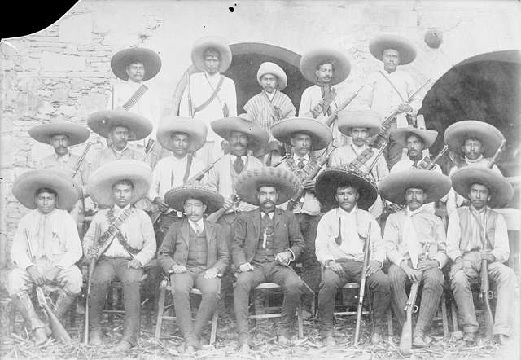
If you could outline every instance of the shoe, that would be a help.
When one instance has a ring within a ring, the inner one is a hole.
[[[100,331],[91,331],[89,335],[89,344],[93,346],[99,346],[103,344],[101,333]]]
[[[383,342],[383,338],[381,334],[374,332],[371,339],[371,344],[374,345],[378,345]]]
[[[324,339],[323,344],[324,342],[324,346],[328,347],[332,347],[336,345],[336,342],[334,336],[331,334],[327,334]]]
[[[290,342],[289,338],[283,335],[279,335],[278,338],[278,344],[284,346],[286,346],[290,344]]]
[[[476,339],[476,333],[474,332],[465,332],[463,338],[466,344],[466,346],[474,346],[477,344]]]
[[[131,343],[125,340],[121,340],[118,344],[113,350],[115,352],[126,352],[130,350],[133,346]]]
[[[35,345],[40,345],[46,342],[48,338],[46,334],[45,328],[41,327],[39,327],[34,329],[33,338]]]
[[[182,344],[177,347],[177,349],[179,353],[190,354],[194,354],[196,351],[197,346],[196,346],[192,344],[189,345],[185,342],[182,343]]]
[[[419,335],[414,336],[413,341],[413,346],[419,348],[423,348],[429,346],[429,342],[430,343],[427,339],[427,337],[425,337],[421,334],[417,334]]]
[[[511,338],[507,335],[503,334],[494,334],[494,342],[499,345],[504,345],[508,343],[510,339]]]
[[[240,345],[240,352],[243,353],[248,353],[250,350],[251,349],[249,344],[245,342]]]

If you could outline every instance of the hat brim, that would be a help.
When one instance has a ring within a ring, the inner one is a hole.
[[[84,142],[90,137],[90,132],[88,128],[78,124],[66,121],[57,121],[51,123],[36,125],[28,131],[30,136],[37,141],[41,143],[49,144],[51,139],[55,135],[67,135],[69,142],[69,146],[73,146]]]
[[[310,136],[312,144],[311,143],[312,150],[320,150],[328,146],[332,142],[333,138],[330,128],[324,124],[312,118],[304,117],[294,117],[292,118],[285,119],[272,125],[270,130],[274,137],[279,141],[286,144],[291,145],[291,139],[294,134],[306,134]]]
[[[184,205],[187,199],[195,199],[199,200],[207,206],[206,213],[210,214],[215,212],[224,206],[224,197],[217,192],[201,186],[195,186],[191,185],[189,186],[182,186],[171,189],[164,195],[164,201],[172,208],[178,211],[184,211]]]
[[[205,143],[207,135],[207,126],[200,120],[184,117],[170,115],[162,118],[158,127],[156,137],[160,144],[166,149],[172,151],[173,149],[171,138],[174,133],[182,133],[187,134],[189,138],[188,151],[190,152],[194,152],[202,148]]]
[[[286,73],[279,67],[267,66],[269,67],[262,67],[262,63],[260,68],[258,72],[257,73],[257,79],[258,83],[262,86],[261,81],[262,76],[266,75],[267,74],[271,74],[277,77],[277,89],[280,91],[286,88],[288,82]]]
[[[157,75],[161,68],[161,60],[158,54],[150,49],[135,47],[134,48],[124,49],[116,53],[111,60],[111,67],[114,74],[119,78],[125,81],[129,80],[129,77],[126,71],[128,65],[138,63],[143,64],[145,70],[144,73],[143,81],[147,81]]]
[[[279,205],[291,199],[291,198],[300,189],[300,180],[291,171],[280,168],[268,167],[264,167],[262,168],[249,170],[241,174],[237,179],[234,187],[237,194],[241,200],[253,205],[259,205],[257,197],[257,190],[262,186],[272,186],[276,188],[278,193],[278,197],[276,205]]]
[[[387,200],[397,204],[406,204],[405,195],[405,190],[412,188],[422,189],[426,194],[426,198],[424,204],[437,201],[447,194],[451,187],[451,181],[449,177],[443,174],[431,170],[417,169],[409,169],[411,170],[401,171],[395,173],[391,173],[385,177],[379,182],[378,186],[381,196]]]
[[[456,192],[467,199],[469,199],[471,186],[476,183],[481,184],[487,187],[489,191],[490,200],[487,205],[492,208],[496,207],[500,207],[508,204],[514,195],[514,190],[508,180],[493,170],[483,167],[472,167],[469,166],[458,169],[451,177],[453,187]]]
[[[227,141],[230,137],[230,133],[233,131],[244,133],[248,136],[248,149],[252,150],[255,153],[264,149],[269,141],[269,135],[267,131],[262,128],[256,123],[245,119],[241,117],[226,117],[215,121],[211,122],[211,126],[214,132]]]
[[[103,165],[93,172],[90,177],[87,186],[87,190],[93,201],[103,205],[114,205],[112,189],[113,184],[119,181],[126,179],[132,181],[134,188],[130,203],[135,203],[146,195],[150,187],[152,174],[151,168],[144,162],[136,160],[117,160]]]
[[[425,148],[429,148],[435,141],[437,137],[438,133],[436,130],[431,130],[411,128],[398,128],[391,131],[391,135],[395,141],[404,147],[407,147],[407,139],[412,133],[420,138],[421,138],[425,146]]]
[[[357,203],[358,207],[364,210],[368,210],[377,199],[378,193],[376,185],[361,175],[343,168],[329,168],[322,172],[318,177],[315,184],[316,195],[321,204],[327,209],[338,207],[338,203],[335,197],[337,188],[343,186],[351,186],[357,188],[359,196]]]
[[[70,211],[78,200],[81,189],[77,188],[71,178],[66,174],[55,169],[36,169],[24,173],[15,180],[12,191],[13,194],[18,201],[27,208],[32,209],[36,209],[35,197],[36,191],[42,188],[50,188],[57,192],[56,208]]]
[[[483,146],[483,153],[484,157],[489,157],[493,156],[504,138],[503,134],[498,129],[492,125],[481,121],[468,120],[466,121],[460,121],[450,125],[445,131],[444,134],[445,143],[448,145],[450,150],[461,154],[461,149],[466,139],[475,138],[479,139]]]
[[[192,62],[196,68],[200,71],[204,71],[204,53],[207,48],[215,48],[220,54],[220,65],[219,72],[222,73],[226,71],[230,66],[232,58],[232,53],[230,48],[227,42],[224,38],[216,37],[206,37],[198,40],[194,45],[191,52],[191,56]]]
[[[377,59],[382,60],[383,56],[383,51],[390,49],[394,49],[400,53],[400,65],[410,64],[416,57],[416,50],[414,46],[407,40],[399,36],[393,35],[382,35],[375,38],[370,42],[369,49],[371,54]]]
[[[300,64],[300,70],[303,76],[309,81],[313,83],[317,83],[316,71],[318,65],[326,63],[333,63],[334,75],[330,83],[331,85],[335,85],[345,80],[349,76],[351,68],[350,62],[344,54],[336,50],[330,49],[317,49],[308,52],[301,57]]]
[[[349,111],[345,110],[338,113],[337,125],[340,132],[351,137],[350,133],[353,128],[368,128],[368,137],[376,135],[380,131],[380,127],[382,122],[381,116],[376,112],[371,110],[359,111]]]
[[[129,141],[144,139],[151,133],[153,127],[151,122],[145,118],[137,114],[122,110],[105,110],[90,114],[87,119],[87,124],[92,131],[105,138],[107,138],[111,130],[114,126],[123,126],[128,128],[131,134],[130,135]]]

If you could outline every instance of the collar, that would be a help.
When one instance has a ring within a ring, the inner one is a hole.
[[[273,219],[275,211],[274,213],[274,211],[272,212],[267,213],[271,220],[272,219]],[[262,211],[259,213],[261,213],[261,217],[263,217],[266,213]]]
[[[268,97],[269,100],[272,100],[276,94],[277,93],[277,89],[275,89],[275,91],[271,94],[267,92],[264,90],[263,89],[264,94]]]
[[[58,161],[67,163],[70,159],[71,155],[70,152],[67,152],[67,154],[62,156],[60,156],[55,153],[54,154],[55,159]]]
[[[111,146],[112,151],[116,154],[120,155],[124,153],[129,147],[128,141],[124,149],[122,150],[116,150],[115,148]]]
[[[204,218],[201,218],[199,221],[195,222],[189,219],[188,220],[189,223],[192,228],[193,228],[197,226],[201,228],[202,229],[204,229]]]
[[[484,157],[483,154],[475,160],[471,160],[465,157],[465,161],[467,164],[478,163],[482,161],[483,161]]]
[[[352,216],[356,213],[356,212],[358,208],[356,203],[355,205],[350,212],[349,212],[345,210],[340,207],[338,207],[338,211],[339,215]]]
[[[421,207],[413,211],[411,211],[406,205],[405,212],[406,216],[412,217],[413,216],[422,212],[424,207],[423,208],[423,204]]]
[[[361,146],[360,147],[355,145],[352,143],[350,145],[353,151],[358,155],[359,155],[365,150],[368,148],[367,144],[364,144]]]
[[[305,162],[310,160],[310,156],[309,153],[302,157],[297,156],[299,155],[294,154],[293,157],[294,160],[297,164],[301,159],[305,161]]]
[[[488,209],[488,206],[486,205],[480,210],[476,209],[471,203],[469,206],[470,210],[478,214],[482,215],[486,213]]]
[[[35,209],[37,215],[41,217],[48,217],[55,213],[57,209],[56,208],[54,209],[50,212],[46,214],[43,213],[37,209]]]
[[[245,161],[247,159],[247,155],[239,156],[234,155],[230,155],[232,161],[234,161],[238,158],[240,157],[241,159]]]
[[[130,209],[131,205],[130,203],[128,204],[124,208],[120,208],[118,205],[114,204],[113,207],[115,214],[119,214],[124,211],[128,209]]]

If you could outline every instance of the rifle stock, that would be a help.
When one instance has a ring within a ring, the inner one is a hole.
[[[419,282],[414,282],[411,287],[408,299],[406,305],[405,309],[406,313],[406,321],[403,327],[400,342],[400,351],[405,354],[409,354],[412,346],[412,315],[414,311],[414,307],[417,295],[418,294]]]
[[[334,122],[338,115],[340,111],[344,110],[358,95],[363,88],[365,86],[362,86],[350,97],[347,99],[341,104],[337,108],[325,121],[325,125],[330,126]]]
[[[41,287],[36,287],[37,296],[37,300],[39,304],[44,310],[48,318],[50,327],[54,338],[59,341],[65,344],[70,344],[72,341],[69,335],[61,323],[48,304],[42,289]]]
[[[367,276],[366,275],[368,262],[369,260],[370,238],[371,224],[369,222],[366,244],[364,252],[364,259],[362,267],[360,288],[357,309],[356,329],[355,332],[354,345],[357,345],[359,339],[361,324],[361,320],[363,301],[365,294],[365,288]]]
[[[95,266],[96,260],[95,258],[92,258],[89,263],[89,274],[87,286],[86,300],[85,307],[85,311],[84,332],[84,344],[88,344],[89,340],[89,304],[91,285],[91,278],[92,278]]]
[[[488,296],[489,292],[488,265],[487,260],[482,260],[481,273],[480,271],[481,279],[480,294],[479,296],[485,305],[485,309],[484,313],[485,317],[485,335],[487,339],[491,339],[493,335],[493,329],[494,321],[493,316],[490,305]]]

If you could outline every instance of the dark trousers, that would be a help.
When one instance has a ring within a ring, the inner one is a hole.
[[[216,310],[218,302],[219,296],[220,279],[216,278],[210,279],[204,279],[204,269],[199,267],[190,267],[186,273],[178,274],[172,274],[170,278],[171,280],[176,316],[178,325],[182,332],[187,345],[196,346],[204,328]],[[190,290],[194,287],[198,289],[202,292],[202,299],[195,320],[195,324],[192,323],[190,304]]]
[[[115,276],[120,279],[123,290],[125,312],[124,323],[124,334],[123,339],[136,346],[139,333],[140,323],[141,304],[140,293],[140,285],[143,273],[143,269],[132,269],[128,268],[129,259],[123,258],[101,258],[96,265],[91,281],[91,288],[89,304],[89,320],[92,331],[101,331],[101,317],[103,308],[106,300],[108,289]]]
[[[288,337],[295,328],[296,318],[296,310],[299,303],[301,294],[305,291],[305,286],[303,282],[295,272],[290,268],[276,264],[275,261],[258,266],[252,271],[239,273],[235,284],[234,293],[234,308],[239,335],[239,341],[243,343],[249,340],[248,323],[248,307],[250,291],[263,282],[273,282],[278,284],[283,289],[284,298],[282,308],[282,316],[280,326],[280,334]]]
[[[318,298],[319,316],[321,320],[323,333],[327,333],[333,331],[333,321],[336,291],[348,282],[360,282],[361,278],[362,262],[352,260],[336,261],[341,264],[344,270],[344,274],[339,274],[328,268],[324,269],[323,278]],[[382,328],[386,321],[385,317],[391,301],[390,296],[390,282],[387,276],[381,269],[367,278],[367,284],[374,294],[373,306],[373,310],[375,322],[375,331],[380,333]]]

